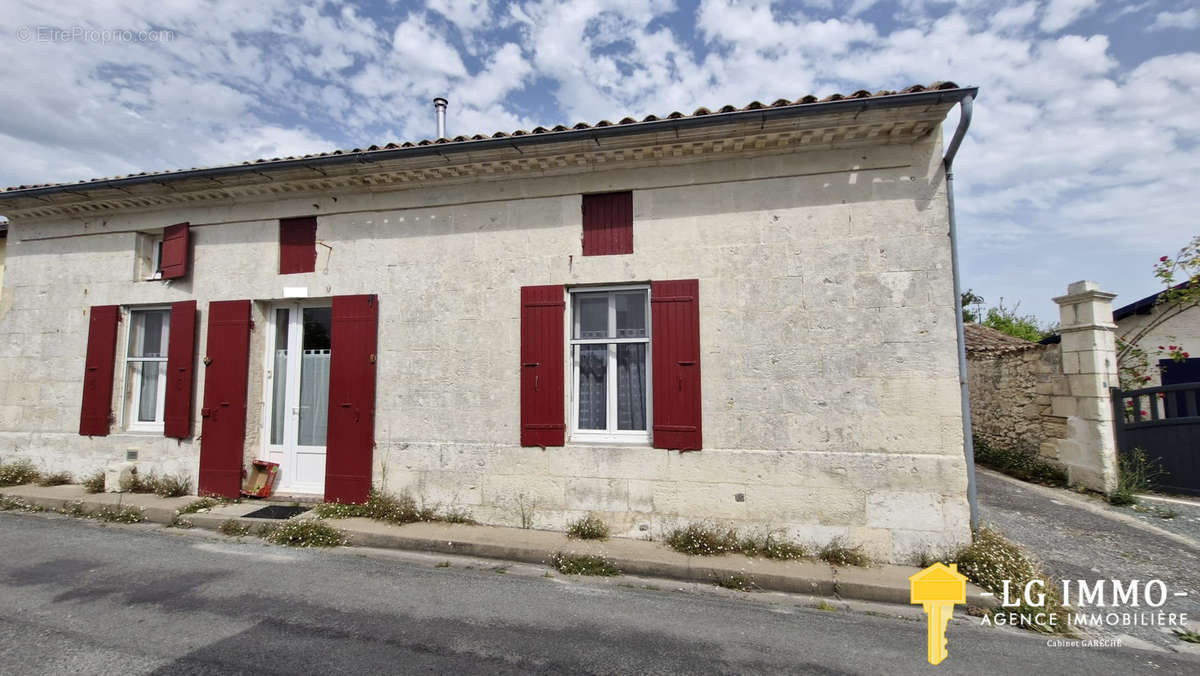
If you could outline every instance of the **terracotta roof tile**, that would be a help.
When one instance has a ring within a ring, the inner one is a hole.
[[[282,158],[262,158],[244,161],[242,165],[271,163],[285,160],[306,159],[356,153],[449,143],[457,143],[535,134],[542,134],[613,126],[612,121],[602,120],[593,124],[580,122],[568,127],[560,124],[550,128],[539,126],[531,130],[516,130],[510,133],[498,131],[490,135],[479,134],[452,138],[424,139],[415,143],[406,141],[401,144],[390,142],[383,146],[371,145],[364,151],[357,148],[348,151],[342,149]],[[797,106],[850,99],[861,99],[959,88],[954,82],[934,82],[930,86],[913,85],[899,91],[882,90],[873,94],[866,90],[859,90],[849,95],[836,93],[820,99],[810,93],[794,100],[776,99],[769,106],[754,100],[740,109],[729,104],[716,109],[715,113],[728,113],[791,106]],[[78,185],[138,176],[169,175],[191,170],[175,169],[155,172],[145,172],[71,182],[20,185],[2,189],[0,193],[42,188]],[[677,119],[715,114],[711,108],[699,107],[690,116],[677,110],[663,117],[648,114],[641,122],[653,122],[665,119]],[[633,124],[638,121],[631,117],[624,117],[618,124]]]
[[[973,323],[964,323],[965,350],[968,354],[989,355],[1017,352],[1039,347],[1039,344],[1009,335],[989,327]]]

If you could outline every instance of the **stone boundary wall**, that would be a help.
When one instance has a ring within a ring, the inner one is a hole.
[[[1052,411],[1052,396],[1069,394],[1068,380],[1061,370],[1061,351],[1059,345],[1032,345],[1029,349],[1000,353],[968,353],[968,381],[971,399],[972,426],[975,438],[990,448],[1040,454],[1049,461],[1058,462],[1055,446],[1046,441],[1068,438],[1067,418]]]

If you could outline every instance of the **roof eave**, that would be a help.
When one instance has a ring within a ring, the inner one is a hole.
[[[909,107],[955,103],[967,96],[977,97],[978,87],[946,89],[789,105],[615,125],[473,140],[439,142],[409,147],[351,152],[323,156],[248,163],[39,187],[0,192],[0,201],[39,197],[52,194],[124,187],[147,183],[165,183],[200,178],[214,178],[250,173],[297,168],[330,166],[459,153],[502,147],[517,147],[570,142],[582,139],[603,139],[647,133],[660,129],[688,129],[761,119],[766,120],[834,114],[846,110]]]

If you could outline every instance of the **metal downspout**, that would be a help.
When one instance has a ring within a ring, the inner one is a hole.
[[[960,119],[950,144],[943,159],[946,181],[949,227],[952,258],[953,288],[955,306],[959,372],[964,451],[967,474],[967,489],[970,512],[970,525],[973,533],[979,526],[979,520],[970,400],[968,386],[961,285],[953,185],[953,161],[971,121],[973,108],[973,96],[967,95],[960,102]]]

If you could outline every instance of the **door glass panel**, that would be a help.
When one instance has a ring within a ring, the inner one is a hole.
[[[617,337],[622,338],[645,337],[646,331],[645,292],[634,292],[632,293],[619,293],[615,295],[617,330]]]
[[[303,339],[301,363],[299,424],[298,443],[303,446],[324,446],[326,441],[329,383],[331,320],[331,308],[303,308]]]
[[[272,371],[272,413],[270,439],[271,445],[282,445],[284,441],[284,428],[286,405],[288,337],[290,310],[285,308],[280,308],[275,311],[275,338]]]
[[[582,294],[575,294],[577,315],[579,319],[578,326],[578,334],[575,338],[599,338],[608,337],[608,294],[604,293],[594,294]]]
[[[607,390],[606,380],[608,345],[577,345],[579,350],[578,417],[578,429],[591,429],[602,430],[606,429]]]
[[[617,344],[617,410],[619,430],[646,430],[646,343]]]

